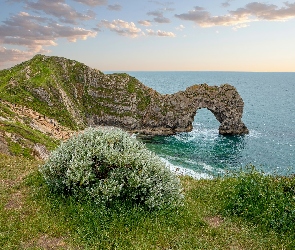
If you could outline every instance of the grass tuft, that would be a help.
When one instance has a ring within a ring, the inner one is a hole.
[[[224,185],[224,192],[221,198],[224,199],[223,209],[222,211],[224,215],[234,216],[238,216],[266,230],[272,229],[279,233],[286,234],[294,237],[295,227],[295,180],[294,176],[287,177],[277,176],[271,176],[258,171],[253,166],[249,166],[245,171],[238,174],[234,178],[230,178],[223,181]]]

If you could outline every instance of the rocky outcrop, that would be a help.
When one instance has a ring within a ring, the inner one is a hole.
[[[50,153],[45,146],[39,143],[36,143],[33,148],[33,155],[38,159],[43,160],[47,160],[50,154]]]
[[[103,125],[120,127],[133,132],[150,135],[171,135],[180,132],[188,132],[192,130],[192,126],[197,110],[201,108],[206,108],[211,111],[220,123],[219,133],[225,135],[243,135],[249,132],[242,120],[244,102],[234,87],[227,84],[221,85],[220,87],[203,84],[192,86],[183,91],[170,95],[162,95],[152,89],[145,86],[136,79],[126,74],[120,74],[115,81],[111,80],[114,76],[104,75],[103,85],[94,85],[101,90],[88,89],[88,94],[94,99],[90,107],[94,107],[93,103],[99,106],[99,112],[90,112],[86,114],[87,118],[87,124],[91,126]],[[109,77],[109,80],[104,79]]]
[[[44,115],[24,106],[19,105],[10,103],[11,102],[4,101],[0,99],[0,104],[5,105],[13,115],[13,117],[9,119],[5,119],[6,121],[11,122],[18,122],[22,124],[28,124],[32,128],[37,130],[55,139],[62,140],[66,140],[72,136],[75,132],[66,127],[59,124],[55,119],[47,117]],[[1,121],[1,115],[0,118]]]
[[[192,86],[183,91],[170,95],[162,95],[150,89],[145,90],[146,106],[142,111],[138,108],[139,105],[136,94],[129,97],[131,101],[129,106],[123,106],[121,105],[111,108],[121,110],[121,115],[128,110],[133,116],[115,116],[102,114],[99,116],[95,114],[87,118],[89,125],[109,125],[122,127],[133,132],[137,132],[142,134],[157,135],[171,135],[180,132],[188,132],[192,130],[192,125],[195,116],[198,109],[205,108],[211,111],[220,123],[219,133],[223,135],[238,135],[247,134],[249,131],[242,121],[243,108],[244,104],[242,99],[235,88],[233,86],[226,84],[219,87],[215,86],[209,86],[206,84]],[[123,95],[126,99],[126,93],[117,92],[116,99]]]
[[[201,108],[206,108],[212,112],[217,120],[220,122],[219,133],[225,135],[237,135],[250,133],[242,121],[243,109],[244,103],[237,91],[233,86],[226,84],[219,86],[221,87],[213,86],[209,86],[205,83],[200,85],[195,85],[188,88],[183,92],[176,93],[170,97],[170,100],[176,102],[175,109],[179,117],[184,117],[175,125],[178,131],[190,131],[193,120],[197,110]]]
[[[7,95],[14,95],[9,100],[14,99],[18,104],[34,111],[30,112],[31,117],[40,117],[39,121],[34,118],[30,124],[39,130],[46,130],[46,120],[52,118],[54,128],[52,134],[64,138],[64,134],[60,135],[59,131],[66,131],[60,127],[62,126],[80,130],[88,126],[113,126],[137,133],[156,135],[170,135],[179,132],[192,131],[192,123],[198,109],[205,108],[211,111],[220,123],[219,133],[225,135],[236,135],[247,134],[248,130],[242,121],[243,108],[244,104],[242,99],[235,88],[231,85],[225,84],[218,87],[205,84],[191,86],[185,90],[171,95],[163,95],[141,83],[136,79],[127,74],[115,74],[107,75],[78,62],[59,57],[50,57],[38,55],[32,59],[2,73],[3,77],[7,83],[3,82],[5,92],[0,96],[5,100]],[[46,119],[42,118],[42,114],[46,115]]]
[[[40,160],[46,160],[51,150],[60,143],[60,140],[65,140],[71,137],[77,131],[71,131],[70,129],[59,124],[55,119],[49,118],[44,115],[26,107],[8,102],[0,99],[0,154],[13,155],[21,155],[27,157],[34,157]]]
[[[9,148],[5,139],[5,135],[0,131],[0,153],[1,153],[9,155],[11,154],[9,150]]]

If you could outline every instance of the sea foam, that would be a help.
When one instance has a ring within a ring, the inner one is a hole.
[[[163,158],[160,159],[165,163],[167,168],[169,168],[171,172],[175,173],[177,175],[186,175],[191,177],[197,180],[204,179],[213,179],[213,176],[210,175],[205,173],[199,173],[193,170],[189,169],[179,166],[174,165],[167,160]]]

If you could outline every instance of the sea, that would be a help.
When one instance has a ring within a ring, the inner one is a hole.
[[[205,83],[212,86],[228,83],[236,88],[244,102],[243,121],[250,131],[248,135],[236,136],[227,136],[219,135],[218,131],[219,123],[211,112],[206,109],[198,110],[193,123],[193,131],[186,133],[181,133],[171,136],[156,136],[143,139],[147,147],[161,157],[164,162],[173,170],[180,174],[187,174],[197,179],[204,178],[209,179],[229,173],[234,173],[253,166],[260,171],[266,174],[285,176],[295,174],[295,73],[235,72],[203,72],[159,71],[153,72],[143,71],[127,72],[145,84],[162,94],[170,94],[184,90],[191,85]]]

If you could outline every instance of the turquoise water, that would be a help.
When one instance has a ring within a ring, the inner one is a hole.
[[[148,147],[174,166],[179,166],[191,169],[201,176],[214,176],[229,171],[234,171],[249,164],[253,165],[267,173],[272,173],[283,175],[295,173],[295,73],[259,73],[237,72],[126,72],[138,79],[143,83],[163,94],[172,94],[194,84],[206,83],[210,85],[217,85],[228,83],[236,87],[244,101],[244,111],[243,120],[250,132],[247,136],[222,136],[218,134],[219,123],[211,112],[206,109],[202,109],[197,112],[193,125],[194,129],[189,133],[183,133],[167,137],[159,136],[145,140]]]

